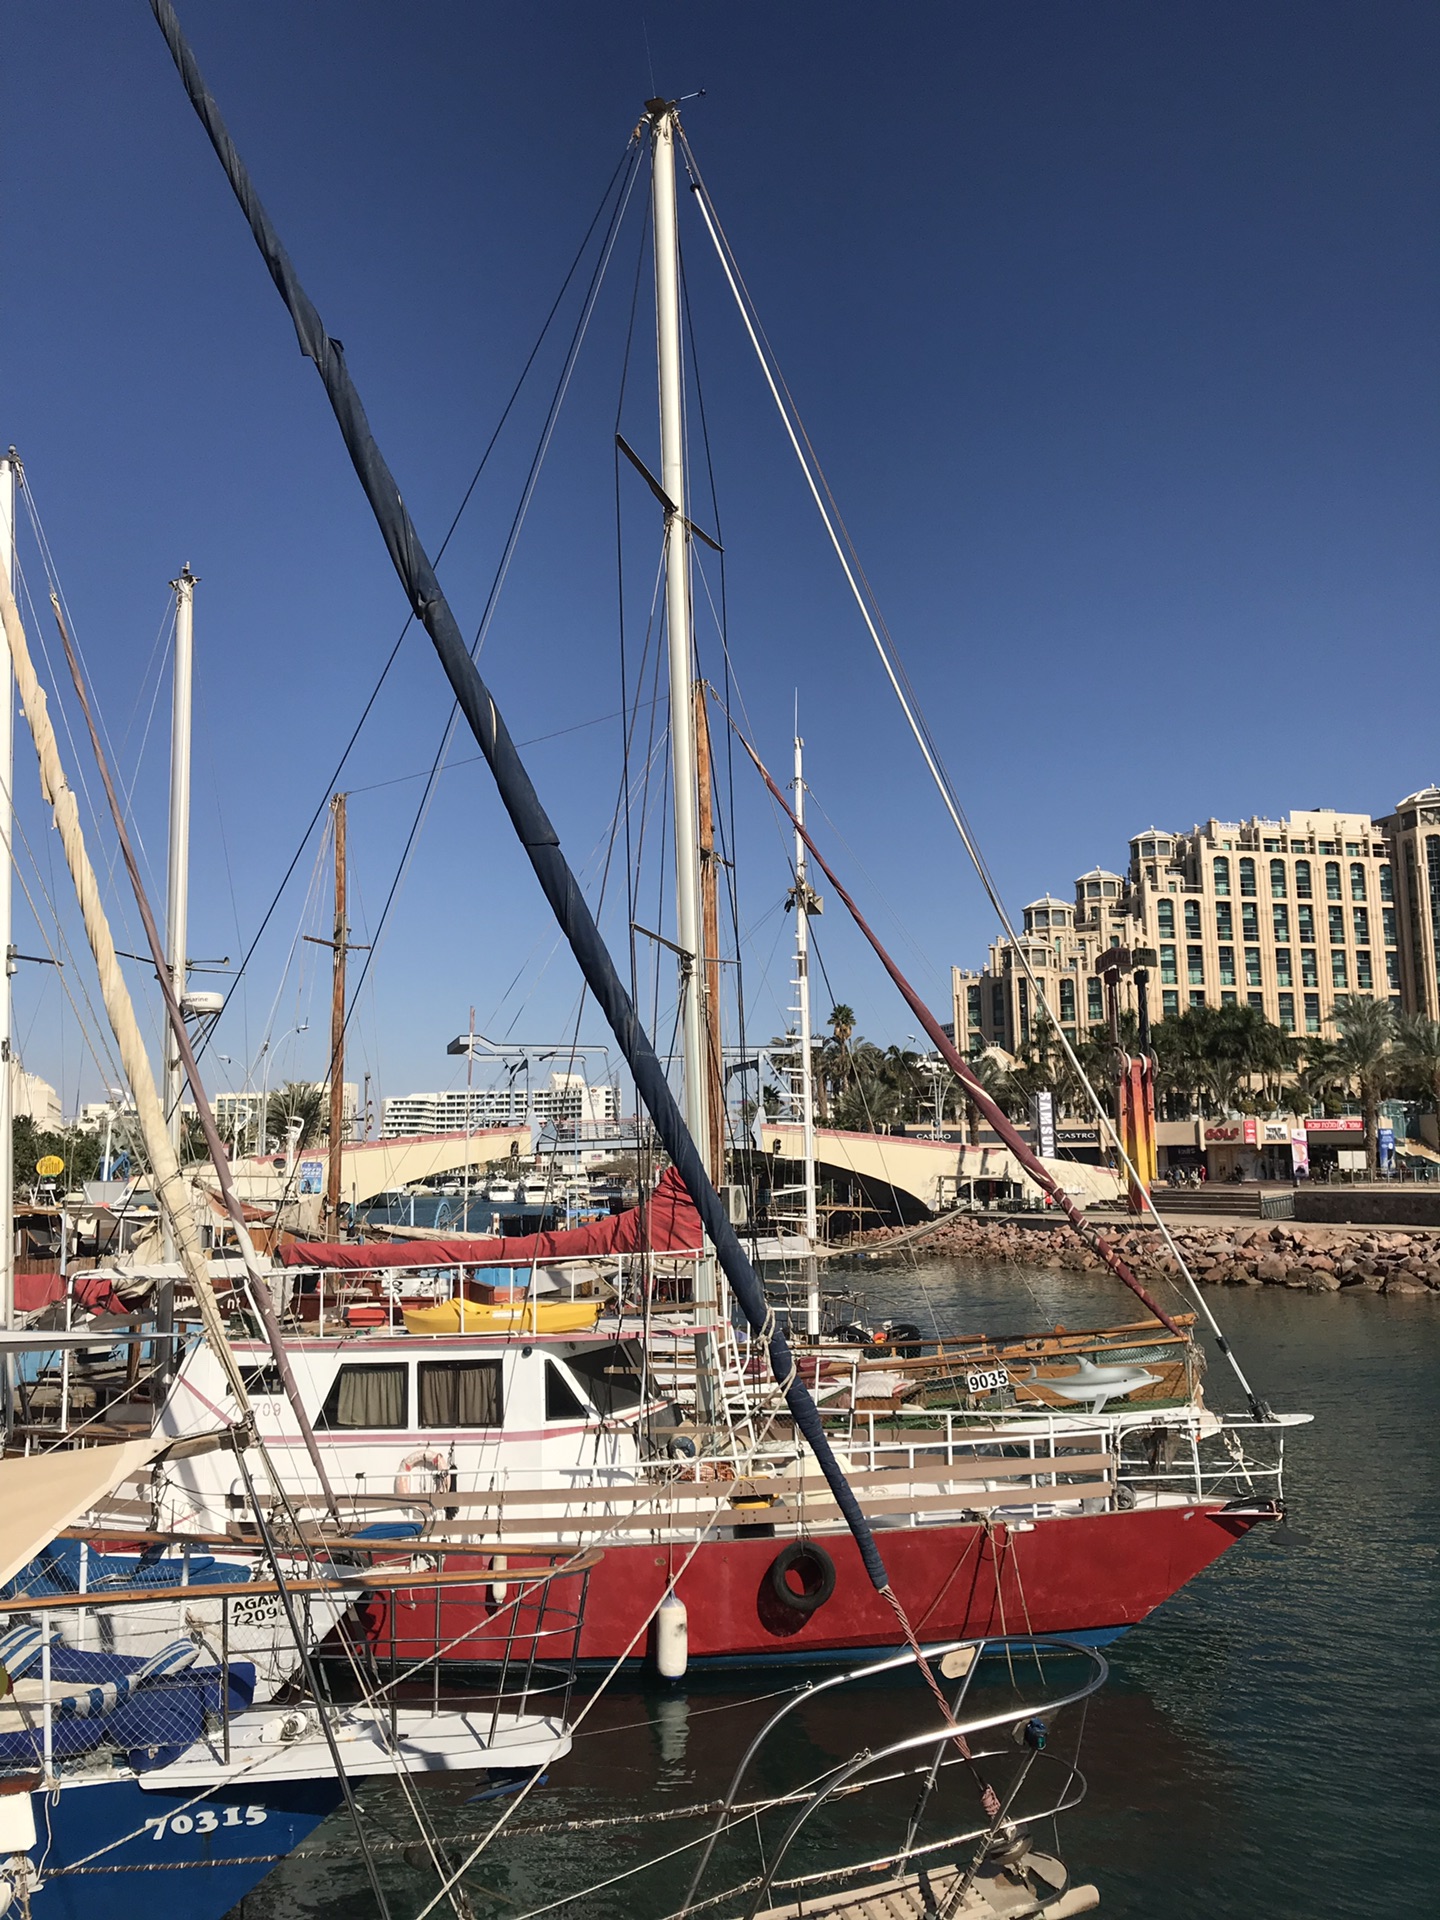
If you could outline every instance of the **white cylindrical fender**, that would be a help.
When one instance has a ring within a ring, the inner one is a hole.
[[[492,1604],[497,1607],[502,1606],[508,1597],[508,1582],[502,1580],[489,1584],[489,1596]],[[494,1555],[491,1560],[491,1571],[505,1572],[508,1568],[508,1555]]]
[[[679,1679],[685,1674],[688,1663],[688,1613],[684,1602],[673,1591],[666,1594],[657,1611],[655,1623],[655,1647],[657,1672],[666,1679]]]

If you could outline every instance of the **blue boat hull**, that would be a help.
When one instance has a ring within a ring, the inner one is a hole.
[[[130,1781],[70,1787],[53,1796],[32,1795],[38,1840],[32,1854],[44,1882],[32,1902],[33,1920],[156,1920],[157,1909],[169,1920],[221,1920],[317,1827],[341,1800],[341,1787],[333,1779],[197,1790],[149,1791]]]

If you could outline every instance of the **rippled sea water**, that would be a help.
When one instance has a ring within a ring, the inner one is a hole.
[[[1309,1543],[1284,1549],[1259,1528],[1111,1650],[1112,1680],[1089,1709],[1083,1756],[1089,1795],[1061,1824],[1061,1847],[1074,1875],[1099,1883],[1102,1912],[1121,1920],[1309,1920],[1432,1912],[1440,1879],[1440,1673],[1436,1565],[1440,1539],[1440,1298],[1237,1288],[1209,1295],[1258,1391],[1279,1409],[1316,1415],[1288,1444],[1291,1527]],[[681,1904],[688,1854],[630,1876],[646,1859],[694,1840],[693,1818],[617,1828],[589,1823],[689,1807],[722,1791],[741,1749],[796,1679],[783,1673],[620,1685],[595,1705],[569,1757],[515,1817],[532,1832],[494,1843],[465,1883],[475,1920],[511,1920],[543,1910],[598,1920],[659,1920]],[[949,1332],[1108,1324],[1127,1317],[1125,1297],[1093,1277],[936,1261],[861,1275],[869,1310]],[[856,1692],[803,1705],[759,1772],[762,1792],[791,1786],[865,1744],[873,1747],[930,1724],[916,1686],[870,1682]],[[246,1903],[247,1920],[335,1920],[374,1910],[345,1817],[335,1817]],[[393,1788],[367,1789],[364,1802],[394,1920],[415,1920],[436,1882],[401,1851],[414,1833]],[[835,1806],[795,1858],[807,1865],[859,1845],[888,1846],[911,1796],[898,1788],[870,1803]],[[485,1831],[498,1807],[467,1805],[464,1787],[442,1782],[423,1787],[425,1808],[450,1841]],[[717,1891],[752,1870],[754,1834],[748,1831],[719,1858],[706,1890]],[[1241,1404],[1221,1358],[1211,1355],[1210,1403]],[[556,1907],[591,1882],[622,1875],[609,1888]]]

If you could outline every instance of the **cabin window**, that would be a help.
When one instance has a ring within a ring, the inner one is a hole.
[[[419,1424],[423,1427],[447,1429],[502,1426],[503,1404],[500,1363],[499,1359],[470,1361],[420,1362],[418,1371]]]
[[[638,1407],[642,1400],[641,1374],[642,1358],[639,1343],[633,1341],[566,1354],[566,1366],[580,1383],[598,1412],[605,1417]]]
[[[251,1368],[242,1368],[241,1375],[249,1399],[283,1397],[284,1389],[278,1366],[272,1363]]]
[[[587,1419],[592,1411],[581,1399],[556,1363],[548,1359],[545,1364],[545,1416],[547,1420]]]
[[[403,1364],[352,1364],[341,1366],[327,1396],[318,1425],[323,1429],[340,1430],[402,1428],[407,1425],[407,1367]]]

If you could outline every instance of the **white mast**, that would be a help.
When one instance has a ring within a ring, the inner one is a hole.
[[[811,1009],[808,961],[808,922],[813,903],[807,877],[805,844],[800,830],[804,817],[803,742],[797,730],[794,740],[795,880],[796,936],[795,957],[800,1049],[800,1087],[804,1172],[804,1226],[807,1248],[805,1259],[807,1334],[817,1338],[821,1330],[821,1305],[815,1249],[818,1238]]]
[[[686,515],[683,378],[675,174],[676,111],[673,105],[657,99],[646,104],[652,128],[652,173],[662,487],[669,503],[666,532],[666,606],[676,874],[677,941],[681,951],[681,1027],[684,1071],[683,1108],[689,1130],[703,1157],[709,1135],[701,945],[700,869],[692,683],[692,638],[689,568],[689,531]],[[710,1335],[699,1335],[696,1344],[698,1394],[702,1420],[714,1418],[714,1343]],[[714,1254],[707,1252],[696,1269],[696,1319],[713,1319],[718,1307]],[[723,1168],[708,1167],[712,1180],[723,1180]]]
[[[15,695],[13,665],[7,648],[0,670],[0,1324],[7,1328],[14,1326],[14,1158],[13,1149],[14,1067],[12,1057],[12,977],[14,970],[12,911],[13,764]],[[19,462],[13,447],[0,460],[0,566],[13,593],[16,579],[16,499]],[[6,1415],[9,1411],[10,1374],[7,1360],[5,1385]]]
[[[183,1006],[188,989],[187,964],[193,665],[193,593],[197,580],[186,562],[179,578],[169,583],[177,597],[174,647],[167,908],[167,964],[177,1005]],[[179,1156],[182,1139],[181,1104],[184,1085],[183,1066],[169,1025],[165,1028],[163,1094],[170,1141]]]

